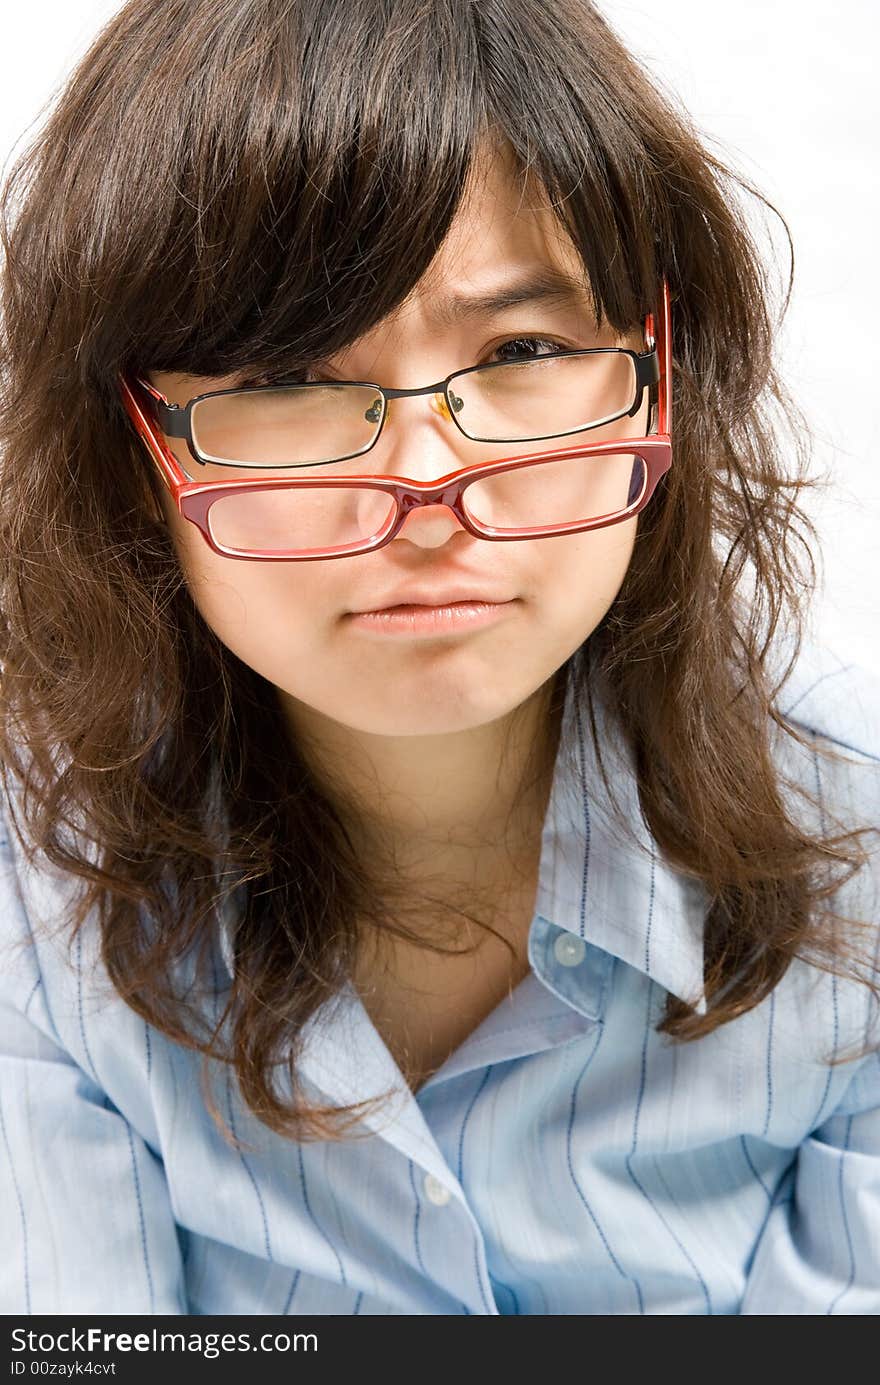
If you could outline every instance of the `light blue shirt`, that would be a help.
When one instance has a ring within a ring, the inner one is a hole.
[[[655,1032],[667,991],[705,1008],[702,992],[703,887],[665,862],[640,816],[632,764],[600,715],[615,781],[642,846],[628,845],[616,830],[594,759],[585,714],[570,687],[545,827],[536,907],[529,938],[530,972],[414,1096],[351,987],[332,1000],[311,1022],[301,1071],[310,1096],[342,1104],[394,1087],[395,1097],[354,1142],[297,1144],[269,1132],[248,1113],[223,1068],[215,1087],[223,1116],[251,1148],[238,1152],[223,1141],[202,1102],[197,1057],[150,1028],[114,994],[99,959],[95,928],[85,928],[65,961],[65,934],[25,947],[32,929],[59,923],[72,885],[43,858],[30,869],[13,832],[0,830],[0,1312],[7,1314],[880,1314],[880,1059],[876,1053],[829,1068],[822,1055],[865,1040],[872,1013],[865,988],[797,962],[764,1002],[701,1040],[679,1044]],[[836,766],[787,740],[776,749],[784,769],[821,796],[821,813],[841,812],[845,824],[880,824],[880,679],[815,645],[807,646],[778,703],[793,721],[819,731],[849,757]],[[876,849],[869,864],[837,893],[835,905],[877,925],[880,873]],[[229,916],[217,936],[218,994],[234,964]]]

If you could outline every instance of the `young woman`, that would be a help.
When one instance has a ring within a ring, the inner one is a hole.
[[[776,372],[768,280],[736,194],[752,190],[706,151],[587,0],[294,0],[129,0],[92,46],[5,188],[0,515],[3,811],[0,1015],[2,1310],[7,1313],[382,1314],[877,1313],[880,1309],[880,1080],[877,1021],[878,680],[803,639],[815,536],[797,500],[808,480],[806,429]]]

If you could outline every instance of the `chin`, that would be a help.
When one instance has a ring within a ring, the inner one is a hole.
[[[349,705],[340,709],[340,720],[353,729],[374,735],[419,737],[460,733],[488,724],[511,711],[521,699],[511,700],[510,694],[504,697],[499,686],[487,686],[485,682],[472,687],[462,681],[457,688],[441,691],[428,689],[405,692],[397,685],[393,695],[379,705],[371,707],[362,702],[355,710]]]

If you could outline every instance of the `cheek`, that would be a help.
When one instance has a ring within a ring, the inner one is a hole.
[[[544,559],[543,589],[545,616],[549,623],[573,649],[590,635],[611,607],[622,585],[631,560],[636,538],[638,516],[621,523],[588,533],[547,540],[546,547],[552,551]]]
[[[320,572],[321,565],[247,562],[223,557],[212,552],[196,527],[176,514],[168,517],[173,540],[192,600],[208,626],[231,651],[257,672],[275,683],[282,667],[287,673],[314,650],[322,625],[321,617],[331,601],[326,574]]]

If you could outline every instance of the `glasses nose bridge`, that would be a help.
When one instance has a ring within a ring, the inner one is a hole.
[[[381,391],[386,401],[386,421],[390,416],[390,400],[431,395],[431,407],[447,421],[453,421],[446,398],[447,380],[441,380],[421,387],[395,389],[382,387]]]
[[[394,485],[399,511],[399,523],[397,527],[401,527],[409,514],[416,509],[434,506],[443,506],[452,512],[460,523],[464,523],[461,506],[461,496],[466,482],[462,477],[457,480],[442,482],[438,484],[428,483],[417,489],[411,485]]]
[[[447,380],[440,380],[428,385],[410,388],[396,388],[380,387],[387,400],[396,398],[413,397],[435,393],[443,394],[447,385]]]

